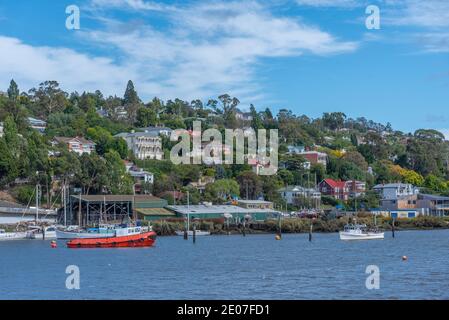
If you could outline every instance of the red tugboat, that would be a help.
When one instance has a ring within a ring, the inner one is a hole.
[[[136,227],[126,227],[114,229],[115,236],[111,237],[101,238],[80,238],[71,240],[67,242],[67,248],[109,248],[132,247],[149,247],[153,245],[156,239],[156,233],[153,231],[143,227],[138,226]]]

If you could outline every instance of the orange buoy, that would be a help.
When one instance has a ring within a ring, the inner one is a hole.
[[[52,242],[51,240],[51,248],[57,248],[57,242],[53,240]]]

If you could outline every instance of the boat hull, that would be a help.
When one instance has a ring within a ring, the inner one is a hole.
[[[81,239],[90,239],[105,238],[112,237],[116,234],[112,233],[99,233],[79,232],[74,232],[66,231],[56,230],[56,238],[59,240]]]
[[[358,240],[375,240],[384,239],[384,233],[382,232],[376,233],[372,232],[364,233],[356,233],[344,232],[340,232],[340,239],[345,241]]]
[[[1,233],[0,236],[0,241],[21,240],[26,239],[27,235],[27,233],[25,232],[13,232],[11,233]]]
[[[156,239],[156,233],[152,231],[138,234],[116,237],[101,238],[91,239],[74,239],[67,242],[67,248],[112,248],[135,247],[148,247],[153,246]]]
[[[44,234],[40,232],[38,233],[32,232],[27,235],[27,238],[31,239],[42,240],[48,240],[57,239],[57,236],[56,231],[45,232],[45,236],[44,238]]]
[[[195,235],[198,236],[206,236],[210,235],[210,232],[208,231],[203,231],[197,230]],[[184,232],[186,231],[175,231],[176,235],[180,236],[184,236]],[[193,236],[193,231],[191,230],[188,231],[188,236]]]

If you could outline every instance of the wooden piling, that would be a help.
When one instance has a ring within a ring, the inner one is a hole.
[[[392,224],[392,237],[395,238],[395,220],[393,217]]]
[[[313,226],[313,221],[310,222],[309,237],[309,242],[313,241],[312,240]]]

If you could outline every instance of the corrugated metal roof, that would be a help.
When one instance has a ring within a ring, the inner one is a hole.
[[[176,216],[176,214],[175,213],[164,208],[139,208],[135,210],[138,213],[142,214],[146,216]]]
[[[242,213],[246,214],[265,213],[269,214],[270,213],[277,213],[278,211],[271,209],[261,209],[257,208],[251,209],[243,208],[238,206],[230,205],[189,205],[191,206],[183,205],[171,205],[166,207],[181,214],[211,214],[238,213],[242,214]]]
[[[149,195],[81,195],[81,200],[84,201],[89,201],[96,202],[100,201],[113,202],[121,202],[119,201],[126,202],[135,202],[164,201],[164,199]],[[71,196],[79,200],[80,196],[78,195],[73,195]]]

